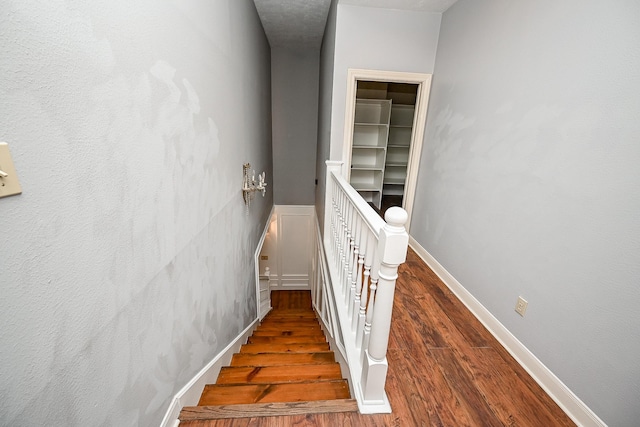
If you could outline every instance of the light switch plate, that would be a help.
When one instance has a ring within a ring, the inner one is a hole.
[[[8,175],[6,176],[0,176],[0,198],[18,194],[21,194],[21,187],[11,157],[8,144],[4,142],[0,142],[0,170]]]

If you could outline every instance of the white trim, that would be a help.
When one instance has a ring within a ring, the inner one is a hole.
[[[418,88],[410,146],[409,159],[403,197],[403,208],[407,211],[408,219],[405,225],[405,230],[410,230],[421,153],[423,144],[432,74],[358,69],[348,69],[344,128],[342,176],[348,181],[350,177],[351,154],[353,141],[353,125],[355,113],[355,106],[358,80],[400,83],[417,84]]]
[[[243,331],[226,347],[217,355],[199,372],[174,396],[160,427],[177,427],[178,417],[182,408],[186,406],[196,406],[198,402],[205,385],[215,382],[222,367],[230,364],[233,354],[239,352],[241,346],[253,332],[258,324],[258,319],[256,319]]]
[[[410,235],[409,245],[457,297],[485,327],[543,389],[577,425],[588,427],[606,427],[605,423],[583,402],[547,367],[526,347],[467,290],[425,249]]]

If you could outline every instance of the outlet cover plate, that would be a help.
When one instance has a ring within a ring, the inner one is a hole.
[[[528,304],[528,303],[524,298],[520,297],[518,297],[517,303],[515,309],[515,311],[523,317],[525,315]]]
[[[4,142],[0,142],[0,169],[8,175],[5,177],[0,177],[0,198],[18,194],[21,194],[21,187],[11,157],[8,144]]]

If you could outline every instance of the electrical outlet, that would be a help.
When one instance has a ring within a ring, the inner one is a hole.
[[[261,255],[260,259],[263,260],[268,260],[268,255]]]
[[[528,303],[525,299],[520,296],[517,301],[516,308],[515,306],[515,311],[523,317],[524,317],[527,307]]]
[[[0,142],[0,198],[17,194],[21,194],[21,188],[11,157],[8,144],[4,142]]]

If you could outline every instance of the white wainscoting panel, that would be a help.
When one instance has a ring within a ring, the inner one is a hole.
[[[271,289],[293,289],[297,290],[310,289],[310,280],[312,268],[312,250],[314,245],[313,232],[315,211],[314,206],[284,205],[276,205],[275,210],[277,221],[277,268],[276,277],[272,276]]]

